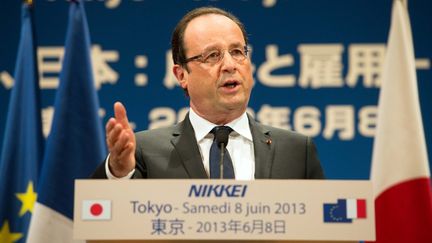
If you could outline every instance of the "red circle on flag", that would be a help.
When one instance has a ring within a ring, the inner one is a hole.
[[[92,206],[91,204],[90,211],[93,216],[98,216],[103,212],[103,208],[101,204],[97,203],[94,203]]]

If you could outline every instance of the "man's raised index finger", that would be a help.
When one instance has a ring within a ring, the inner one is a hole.
[[[129,124],[128,119],[126,114],[126,110],[122,103],[120,102],[115,102],[114,107],[114,111],[116,120],[121,123],[124,128],[130,127],[129,126]]]

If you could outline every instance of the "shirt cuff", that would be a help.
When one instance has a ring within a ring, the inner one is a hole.
[[[105,171],[108,179],[120,180],[123,179],[131,179],[135,171],[135,169],[134,169],[125,176],[123,177],[117,177],[112,174],[109,168],[109,159],[110,155],[109,153],[105,162]]]

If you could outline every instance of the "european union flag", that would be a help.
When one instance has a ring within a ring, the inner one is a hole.
[[[338,199],[336,204],[324,204],[324,210],[323,208],[324,216],[324,222],[341,223],[351,223],[352,219],[347,218],[347,203],[346,199]]]
[[[90,53],[90,41],[83,1],[70,1],[69,18],[65,48],[65,53],[60,76],[60,82],[54,105],[54,114],[51,131],[48,138],[38,187],[39,195],[35,208],[35,215],[32,219],[29,234],[29,242],[73,242],[72,226],[74,195],[74,179],[88,178],[107,154],[101,120],[99,116],[99,104],[93,78]]]
[[[0,242],[25,242],[27,232],[37,195],[35,190],[41,161],[42,161],[44,140],[42,130],[39,87],[35,46],[36,48],[35,40],[33,32],[32,9],[31,5],[23,4],[22,9],[22,22],[21,33],[14,76],[15,78],[14,86],[11,92],[9,104],[4,138],[0,161]]]

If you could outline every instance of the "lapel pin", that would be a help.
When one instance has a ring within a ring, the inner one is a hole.
[[[272,144],[272,140],[271,139],[267,139],[266,142],[269,146],[270,145]]]

